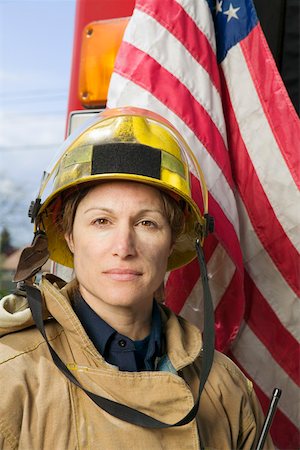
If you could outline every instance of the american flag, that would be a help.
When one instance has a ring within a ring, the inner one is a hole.
[[[183,135],[196,155],[204,172],[209,191],[209,213],[215,217],[215,233],[205,242],[205,251],[215,311],[217,348],[230,356],[252,381],[265,411],[274,387],[280,387],[283,392],[272,428],[272,438],[279,449],[296,449],[300,447],[299,387],[300,289],[299,281],[300,269],[299,253],[300,245],[300,155],[299,151],[300,131],[299,121],[279,75],[258,21],[252,0],[137,0],[135,10],[126,30],[116,62],[109,90],[108,107],[131,105],[153,110],[167,118]],[[166,303],[175,311],[201,327],[202,309],[202,294],[198,264],[195,260],[187,266],[171,273],[167,281]],[[194,199],[200,200],[195,175],[192,182]]]

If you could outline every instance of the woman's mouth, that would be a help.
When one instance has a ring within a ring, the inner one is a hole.
[[[142,273],[136,270],[124,268],[125,269],[117,268],[113,268],[103,272],[104,274],[113,280],[120,281],[132,281],[142,276]]]

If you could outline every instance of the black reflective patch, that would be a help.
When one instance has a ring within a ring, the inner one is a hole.
[[[91,175],[110,173],[122,173],[135,174],[160,179],[161,165],[161,150],[140,144],[128,143],[108,143],[110,144],[96,145],[93,147]]]

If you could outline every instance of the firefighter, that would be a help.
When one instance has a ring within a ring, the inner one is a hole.
[[[202,245],[209,228],[209,217],[206,213],[207,193],[201,170],[196,167],[202,186],[204,214],[191,197],[189,166],[196,163],[185,141],[167,121],[153,112],[127,107],[105,111],[78,133],[67,140],[53,169],[44,179],[37,200],[31,205],[30,214],[35,225],[35,236],[32,244],[21,256],[15,279],[22,283],[19,294],[2,299],[0,307],[0,372],[1,382],[0,423],[0,449],[46,450],[61,449],[205,449],[252,449],[257,442],[263,419],[252,385],[228,358],[214,350],[210,298],[203,259]],[[208,317],[205,322],[204,343],[198,329],[173,313],[157,300],[166,272],[181,267],[199,255]],[[44,275],[38,288],[34,282],[35,275],[49,257],[55,262],[74,269],[74,279],[68,284],[51,274]],[[265,448],[273,448],[269,439]]]

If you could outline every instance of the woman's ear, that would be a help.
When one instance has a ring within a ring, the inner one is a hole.
[[[65,234],[64,237],[66,241],[70,251],[72,252],[70,253],[74,253],[74,244],[73,237],[72,233],[68,234]]]

